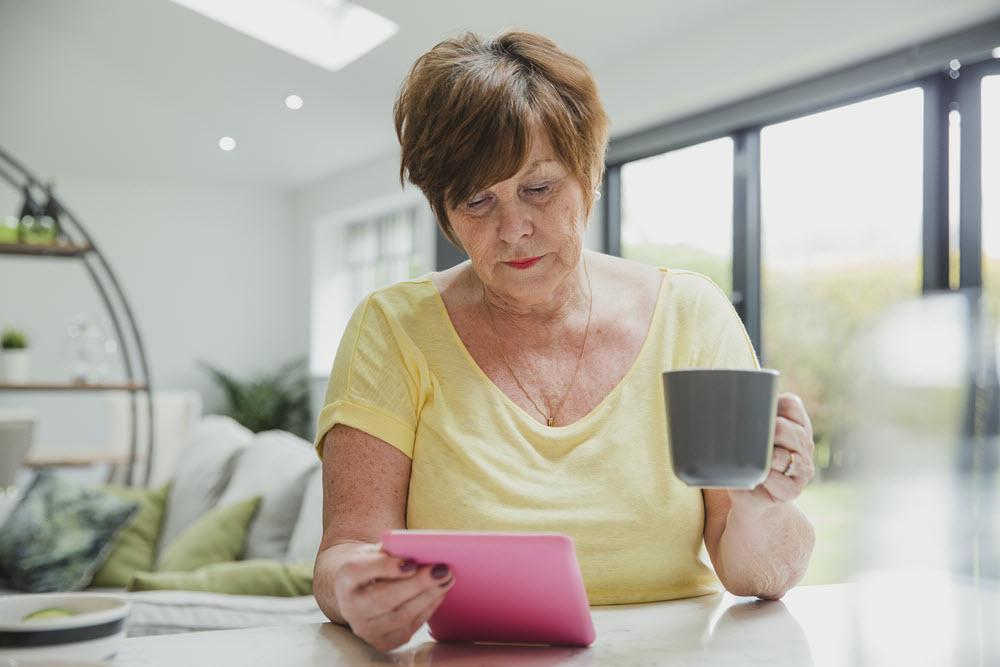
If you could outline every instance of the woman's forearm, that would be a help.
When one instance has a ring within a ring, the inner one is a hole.
[[[354,541],[344,541],[325,548],[318,555],[314,566],[313,585],[313,595],[322,611],[332,622],[342,625],[348,625],[341,614],[337,603],[335,591],[335,576],[341,563],[347,558],[370,547],[368,542]]]
[[[718,547],[720,564],[718,574],[725,588],[735,595],[755,596],[767,599],[779,599],[804,576],[815,541],[815,534],[812,524],[793,502],[765,506],[737,503],[732,504]]]

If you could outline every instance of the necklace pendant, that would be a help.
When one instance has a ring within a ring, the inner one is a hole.
[[[547,420],[547,425],[548,427],[552,427],[554,424],[554,418],[552,417],[548,417]]]

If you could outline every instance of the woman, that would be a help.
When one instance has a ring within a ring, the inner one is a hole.
[[[753,348],[727,297],[700,274],[653,268],[582,249],[584,232],[602,174],[608,122],[588,68],[541,36],[511,31],[488,41],[471,34],[443,42],[415,62],[395,105],[395,123],[401,146],[401,174],[424,191],[445,234],[471,258],[456,267],[374,292],[358,307],[342,339],[319,424],[317,447],[324,463],[324,536],[315,567],[314,594],[325,613],[382,651],[401,645],[428,619],[455,581],[444,565],[417,567],[381,552],[377,541],[387,528],[561,531],[573,537],[591,604],[631,603],[707,594],[723,586],[735,594],[779,598],[802,577],[814,542],[812,526],[792,502],[813,476],[811,424],[799,399],[785,394],[779,403],[772,472],[753,492],[686,488],[670,471],[660,373],[678,367],[758,367]],[[715,572],[698,557],[704,543]]]

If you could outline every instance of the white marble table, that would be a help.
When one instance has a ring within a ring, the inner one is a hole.
[[[285,665],[289,666],[382,665],[759,665],[788,666],[927,665],[1000,665],[1000,591],[925,575],[907,575],[845,585],[800,587],[790,592],[781,602],[765,602],[723,594],[663,603],[592,608],[597,640],[590,648],[528,647],[444,644],[433,642],[424,626],[407,645],[387,654],[378,653],[352,635],[347,629],[331,624],[293,625],[242,630],[193,633],[126,640],[113,664],[124,667]]]

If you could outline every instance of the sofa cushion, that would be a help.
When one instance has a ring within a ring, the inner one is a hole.
[[[297,520],[291,536],[285,561],[290,563],[305,562],[311,562],[315,560],[321,540],[323,531],[323,502],[322,467],[318,466],[307,479],[305,487],[305,492]]]
[[[0,531],[0,570],[11,587],[26,592],[71,591],[84,588],[112,549],[116,535],[125,527],[138,510],[138,504],[118,497],[112,494],[48,472],[38,474],[22,500]]]
[[[169,488],[165,485],[158,489],[112,486],[102,487],[107,491],[118,497],[138,504],[139,509],[136,515],[119,534],[113,550],[95,575],[91,583],[91,587],[109,587],[114,588],[127,586],[134,574],[152,570],[156,556],[156,549]]]
[[[261,505],[248,533],[244,557],[248,559],[261,559],[284,560],[288,551],[290,538],[295,527],[308,477],[319,464],[310,443],[284,431],[269,431],[258,434],[252,443],[239,457],[229,483],[218,502],[223,505],[255,496],[261,496]]]
[[[166,511],[160,537],[159,548],[161,552],[183,531],[196,520],[217,505],[220,497],[230,478],[239,454],[253,439],[253,433],[230,418],[216,415],[205,416],[192,430],[188,442],[180,456],[169,493]]]
[[[190,572],[165,572],[137,574],[130,583],[129,590],[134,591],[161,590],[178,590],[199,591],[243,595],[261,595],[283,597],[311,595],[313,568],[312,562],[291,564],[262,559],[212,564]]]
[[[228,504],[221,503],[219,507],[201,517],[182,533],[164,550],[157,564],[157,570],[187,572],[210,564],[234,561],[242,556],[249,527],[260,504],[260,495]]]

